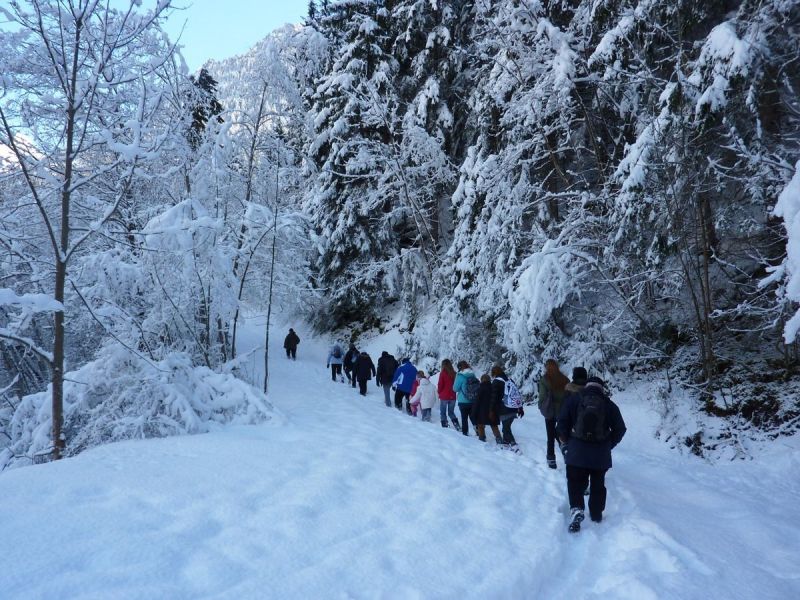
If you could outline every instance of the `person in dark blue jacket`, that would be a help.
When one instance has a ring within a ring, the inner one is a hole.
[[[414,384],[416,380],[417,370],[415,366],[411,363],[409,358],[403,358],[400,365],[395,372],[392,381],[392,386],[395,390],[395,396],[394,401],[395,407],[399,410],[403,410],[403,399],[406,399],[408,413],[410,414],[410,407],[408,407],[408,402]]]
[[[618,407],[606,394],[604,380],[592,376],[580,392],[567,396],[562,405],[557,421],[556,429],[565,461],[571,517],[569,532],[578,532],[584,517],[584,491],[589,484],[589,511],[591,520],[600,523],[606,502],[605,474],[612,466],[611,451],[622,439],[627,429]]]

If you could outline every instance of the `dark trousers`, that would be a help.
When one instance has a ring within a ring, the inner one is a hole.
[[[504,444],[516,444],[516,441],[511,430],[511,426],[515,418],[515,414],[511,414],[501,418],[502,428],[502,436]]]
[[[459,408],[461,416],[461,430],[463,435],[468,435],[469,427],[469,419],[472,407],[471,404],[462,403],[458,403]]]
[[[545,419],[547,438],[547,451],[546,458],[549,460],[554,460],[555,458],[556,425],[556,419]]]
[[[342,370],[342,365],[340,364],[331,364],[332,381],[336,381],[337,379],[337,375],[341,376]]]
[[[578,508],[584,511],[584,491],[589,484],[589,499],[588,503],[591,520],[600,520],[605,507],[607,491],[604,484],[606,469],[590,469],[567,465],[566,471],[570,508]]]
[[[348,380],[351,384],[354,389],[356,386],[356,381],[355,370],[345,365],[344,368],[344,372]]]
[[[366,379],[358,379],[359,391],[359,393],[364,397],[367,393],[367,388],[368,380]]]
[[[294,348],[286,348],[286,354],[287,358],[291,358],[295,360],[296,360],[297,347]]]
[[[410,394],[399,389],[398,388],[395,392],[394,402],[395,406],[398,410],[403,410],[403,399],[409,400]]]

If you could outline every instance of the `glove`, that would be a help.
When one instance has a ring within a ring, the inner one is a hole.
[[[517,416],[520,418],[524,417],[524,411],[523,407],[519,407],[517,411]]]

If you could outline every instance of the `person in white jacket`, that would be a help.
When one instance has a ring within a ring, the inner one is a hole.
[[[430,422],[432,409],[435,405],[438,398],[437,389],[423,371],[418,371],[417,375],[418,383],[416,392],[411,400],[411,404],[419,404],[422,411],[422,420]]]

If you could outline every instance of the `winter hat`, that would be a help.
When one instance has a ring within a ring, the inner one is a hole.
[[[600,377],[593,376],[588,379],[586,386],[586,388],[598,388],[604,392],[605,392],[605,383]]]
[[[573,369],[572,378],[573,382],[578,385],[585,385],[587,382],[588,373],[584,367],[576,367]]]
[[[408,357],[404,357],[401,361],[403,364],[411,362],[410,361],[410,359]]]
[[[382,351],[382,356],[388,356],[388,352],[386,351]]]

